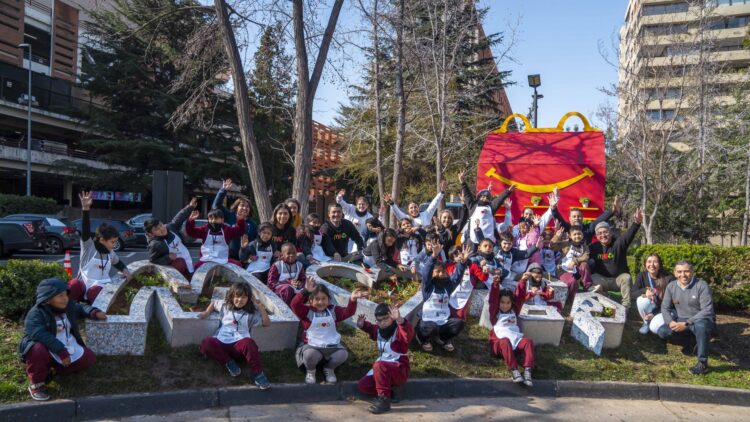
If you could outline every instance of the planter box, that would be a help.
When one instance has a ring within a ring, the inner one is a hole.
[[[571,311],[574,319],[571,335],[588,349],[600,356],[602,348],[617,348],[621,343],[626,317],[626,310],[624,306],[600,294],[586,292],[576,294]],[[590,312],[602,312],[605,306],[615,310],[614,317],[594,317]]]
[[[376,282],[377,274],[365,271],[361,266],[345,263],[324,263],[322,264],[309,266],[306,272],[306,277],[311,278],[327,287],[333,297],[333,301],[340,306],[346,306],[351,296],[351,292],[325,280],[329,277],[339,277],[352,279],[371,287]],[[400,306],[400,315],[414,324],[420,313],[423,298],[421,290]],[[359,298],[356,315],[364,314],[367,322],[376,323],[374,312],[378,304],[370,300]],[[354,316],[343,322],[356,328],[356,321]]]
[[[519,315],[518,321],[519,327],[526,337],[531,339],[535,345],[539,345],[550,344],[555,346],[559,346],[564,326],[564,319],[558,311],[556,307],[524,304]]]

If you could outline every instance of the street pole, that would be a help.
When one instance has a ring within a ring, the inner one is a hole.
[[[26,196],[31,196],[31,141],[32,111],[31,113],[32,103],[32,45],[25,43],[18,45],[18,48],[28,48],[29,53],[28,60],[29,65],[28,68],[28,82],[27,105],[27,144],[26,167]]]
[[[536,128],[538,127],[538,98],[537,89],[538,88],[534,87],[533,102],[534,117],[533,122],[533,127]]]
[[[543,96],[538,94],[537,89],[541,84],[541,78],[539,74],[534,74],[532,75],[528,75],[528,80],[529,86],[533,88],[534,92],[532,96],[533,100],[532,108],[533,110],[533,127],[536,128],[538,127],[538,99],[543,98]]]

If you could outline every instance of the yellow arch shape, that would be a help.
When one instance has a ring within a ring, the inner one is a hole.
[[[587,177],[593,177],[594,173],[590,168],[584,167],[581,173],[566,180],[555,183],[539,185],[523,184],[507,178],[497,173],[495,167],[491,167],[485,174],[486,176],[494,178],[504,183],[509,186],[515,185],[518,190],[530,193],[535,193],[539,194],[552,192],[554,188],[563,189],[572,185]]]
[[[579,117],[583,123],[584,127],[584,132],[601,132],[601,130],[591,126],[589,120],[581,113],[576,111],[572,111],[565,114],[559,121],[555,128],[533,128],[528,119],[525,115],[517,113],[507,117],[503,123],[499,128],[492,131],[491,133],[507,133],[507,129],[509,124],[513,118],[520,118],[523,122],[525,126],[525,133],[541,133],[564,132],[564,124],[567,119],[574,116]]]

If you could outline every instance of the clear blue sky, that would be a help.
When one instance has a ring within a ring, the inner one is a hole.
[[[538,91],[545,96],[539,103],[539,127],[554,127],[562,115],[569,111],[580,111],[592,120],[599,104],[612,100],[597,89],[617,81],[617,70],[606,63],[599,53],[599,42],[611,51],[612,44],[622,23],[628,0],[484,0],[479,4],[490,8],[484,24],[486,33],[506,32],[509,21],[520,20],[517,42],[511,54],[517,63],[508,61],[498,64],[501,68],[512,71],[511,79],[517,83],[506,90],[514,112],[525,113],[530,109],[532,89],[527,85],[527,74],[541,73],[542,84]],[[330,77],[322,82],[316,97],[314,118],[324,124],[332,124],[337,112],[337,103],[347,103],[347,84]],[[352,82],[357,79],[358,66],[353,65],[344,70]],[[343,16],[350,22],[358,17],[350,10],[345,10]]]

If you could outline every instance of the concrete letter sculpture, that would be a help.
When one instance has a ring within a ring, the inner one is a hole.
[[[625,307],[603,295],[595,293],[578,293],[575,297],[572,308],[573,324],[570,334],[585,347],[600,356],[603,348],[617,348],[621,343],[622,335],[626,317],[626,311]],[[592,312],[600,314],[605,312],[605,308],[610,308],[614,310],[614,316],[593,316]]]

